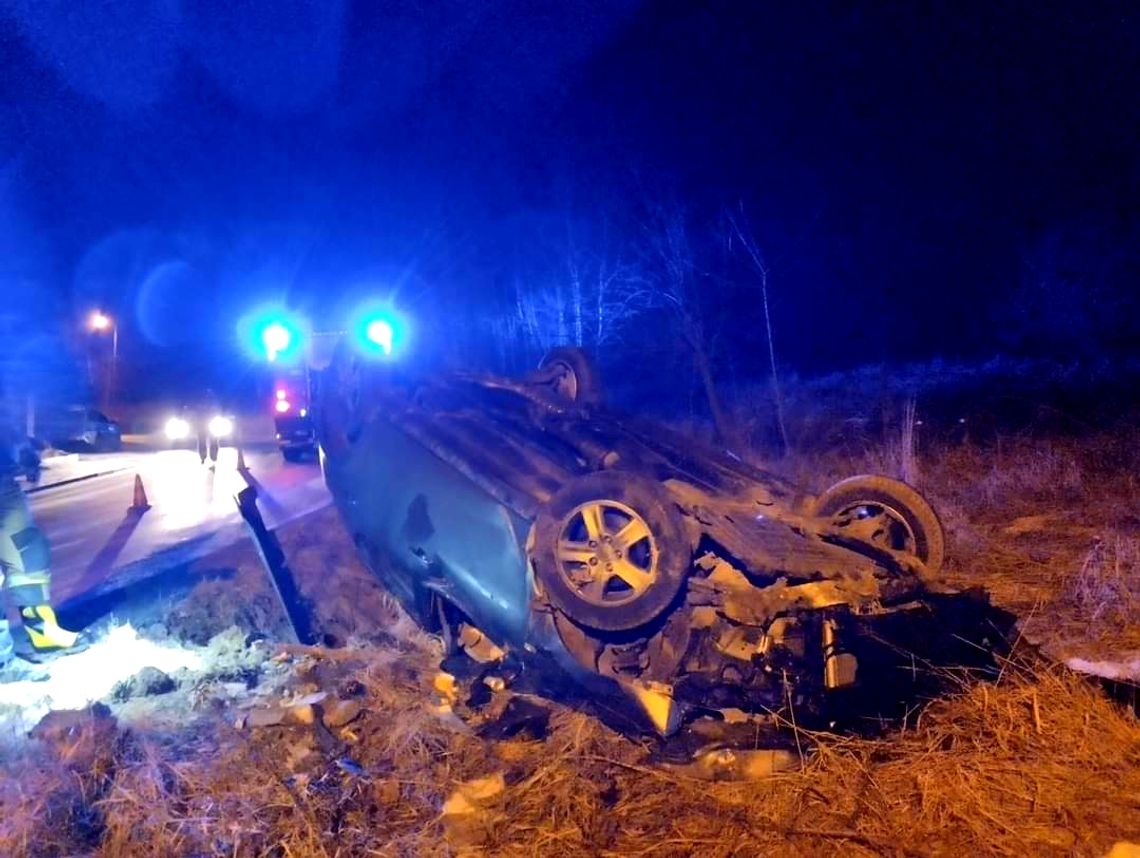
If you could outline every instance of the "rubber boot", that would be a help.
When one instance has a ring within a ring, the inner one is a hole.
[[[34,681],[43,681],[49,678],[48,670],[15,655],[15,646],[10,631],[8,620],[0,614],[0,684]]]
[[[79,642],[79,633],[64,629],[59,625],[53,608],[47,604],[20,608],[20,612],[25,630],[36,654],[66,650],[77,650]]]

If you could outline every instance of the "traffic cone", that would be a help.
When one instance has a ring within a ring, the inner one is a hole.
[[[236,467],[237,471],[244,473],[248,471],[248,469],[244,457],[243,449],[239,447],[237,451],[237,465]]]
[[[133,500],[130,510],[142,512],[150,508],[150,507],[140,475],[136,474],[134,483]]]

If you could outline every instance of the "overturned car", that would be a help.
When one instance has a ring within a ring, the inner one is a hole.
[[[931,507],[912,487],[881,476],[855,476],[814,497],[728,453],[603,406],[594,367],[580,350],[555,349],[531,375],[517,379],[461,374],[415,379],[359,357],[341,347],[320,379],[319,429],[324,477],[362,557],[418,622],[453,645],[545,677],[545,690],[588,701],[604,716],[669,735],[700,716],[732,721],[761,719],[817,727],[852,726],[889,716],[927,692],[944,666],[989,667],[1000,630],[978,597],[948,594],[932,583],[945,554],[943,530]]]

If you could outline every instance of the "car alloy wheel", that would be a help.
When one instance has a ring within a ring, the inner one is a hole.
[[[644,518],[629,506],[613,500],[596,500],[577,506],[563,518],[557,549],[558,569],[564,581],[586,603],[600,607],[617,607],[635,600],[657,580],[659,554],[654,538]]]
[[[576,623],[601,631],[624,631],[642,627],[662,615],[677,598],[691,569],[692,547],[680,519],[680,515],[663,485],[644,476],[616,470],[587,473],[571,480],[554,495],[535,519],[531,553],[537,584],[551,604]]]

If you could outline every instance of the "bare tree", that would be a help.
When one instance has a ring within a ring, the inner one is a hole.
[[[653,307],[657,294],[637,263],[613,237],[607,221],[591,229],[590,224],[568,217],[558,241],[546,243],[543,259],[554,264],[545,268],[538,283],[515,278],[513,323],[528,344],[544,351],[556,345],[574,345],[598,350],[618,340],[637,318]]]
[[[785,421],[782,389],[779,380],[770,307],[768,287],[770,270],[767,261],[756,240],[742,202],[739,205],[739,213],[728,210],[726,214],[732,237],[736,239],[752,271],[756,277],[760,290],[770,365],[771,378],[777,421],[785,454],[791,449]]]
[[[710,352],[708,327],[700,298],[702,288],[712,282],[712,278],[698,266],[696,252],[692,244],[687,212],[677,202],[662,202],[651,206],[645,228],[647,253],[657,268],[657,289],[661,299],[674,316],[680,336],[689,350],[709,407],[718,439],[727,446],[732,444],[733,434],[716,384]]]

